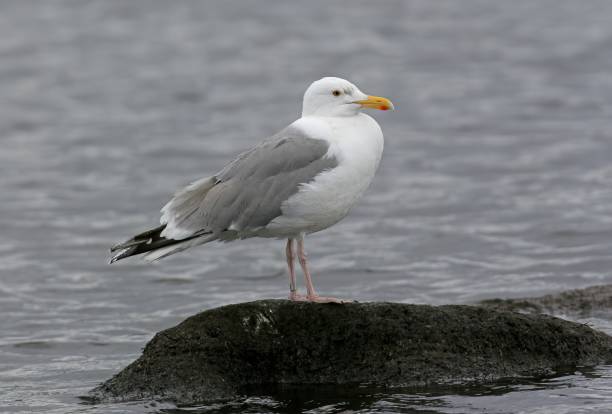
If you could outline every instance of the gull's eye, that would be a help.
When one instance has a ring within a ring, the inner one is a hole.
[[[336,96],[340,96],[342,92],[339,90],[333,90],[332,93],[332,95],[338,97]]]

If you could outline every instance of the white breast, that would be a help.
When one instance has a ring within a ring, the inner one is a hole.
[[[282,206],[283,215],[275,219],[267,226],[267,230],[277,237],[288,237],[302,232],[311,233],[327,228],[342,219],[370,185],[378,167],[382,154],[384,143],[382,131],[374,119],[365,114],[360,113],[349,117],[306,117],[296,121],[295,126],[300,128],[310,136],[328,141],[330,145],[328,156],[334,156],[338,161],[338,166],[317,176],[312,182],[302,185],[300,191],[288,199]]]

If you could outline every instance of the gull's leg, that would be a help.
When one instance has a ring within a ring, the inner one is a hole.
[[[342,303],[349,302],[351,301],[342,300],[337,298],[329,297],[322,297],[317,294],[314,287],[310,273],[308,269],[306,254],[304,250],[304,238],[301,234],[297,241],[297,252],[299,261],[304,274],[305,281],[307,290],[307,294],[306,298],[308,301],[322,303],[327,303],[331,302],[336,303]]]
[[[289,271],[290,283],[289,285],[290,289],[289,299],[295,301],[302,301],[306,300],[305,296],[301,295],[297,292],[296,283],[295,271],[294,266],[294,258],[293,239],[289,238],[286,245],[286,257]]]

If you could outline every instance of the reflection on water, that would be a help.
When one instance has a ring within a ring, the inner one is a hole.
[[[221,412],[226,413],[303,413],[383,413],[387,412],[410,413],[523,413],[546,413],[603,412],[611,406],[609,402],[612,397],[612,386],[608,383],[612,377],[612,365],[593,368],[584,368],[570,372],[559,372],[555,377],[536,379],[525,378],[501,380],[493,384],[480,384],[449,386],[379,389],[365,386],[357,387],[299,387],[277,390],[269,396],[251,397],[225,404],[213,404],[185,409],[160,407],[159,412],[168,414]],[[568,406],[566,400],[571,397],[582,403],[578,412],[576,406]]]
[[[612,5],[608,2],[500,2],[358,1],[288,3],[274,0],[256,8],[236,2],[105,2],[7,0],[0,4],[0,309],[0,412],[150,413],[177,409],[170,404],[149,402],[98,406],[83,404],[76,398],[136,358],[151,335],[203,309],[234,302],[287,295],[282,243],[274,240],[252,240],[197,249],[152,266],[135,261],[108,266],[108,246],[158,222],[158,210],[178,186],[217,170],[237,153],[284,126],[298,115],[302,92],[311,81],[327,74],[349,78],[367,92],[392,98],[398,111],[375,114],[386,135],[386,148],[380,172],[368,194],[344,222],[307,240],[316,283],[323,294],[369,301],[378,300],[436,304],[473,302],[484,298],[530,296],[609,282],[612,265],[612,164],[612,53]],[[600,367],[555,378],[434,390],[350,390],[297,389],[191,411],[264,412],[471,412],[528,413],[599,412],[610,400],[610,367]],[[602,315],[584,321],[611,333],[612,318]]]

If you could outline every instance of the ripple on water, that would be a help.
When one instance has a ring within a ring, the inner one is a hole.
[[[374,185],[346,220],[323,233],[309,236],[307,244],[315,283],[321,292],[338,297],[438,304],[467,303],[490,297],[524,297],[610,282],[612,239],[611,145],[612,113],[610,37],[610,2],[491,2],[369,1],[288,3],[276,0],[259,9],[223,1],[212,7],[202,2],[0,2],[0,134],[3,138],[0,153],[0,412],[92,413],[273,412],[600,413],[612,404],[612,369],[608,366],[561,373],[554,378],[512,380],[485,385],[393,390],[302,387],[220,404],[189,408],[151,402],[87,406],[76,398],[135,359],[152,335],[205,308],[266,297],[286,297],[287,289],[282,241],[251,240],[233,244],[212,244],[152,266],[131,260],[108,267],[108,247],[158,222],[158,210],[177,187],[221,168],[232,156],[279,129],[299,113],[299,94],[309,81],[331,71],[350,78],[370,92],[389,95],[397,104],[397,112],[375,114],[386,134],[386,152]],[[612,316],[603,313],[575,319],[612,334]]]

